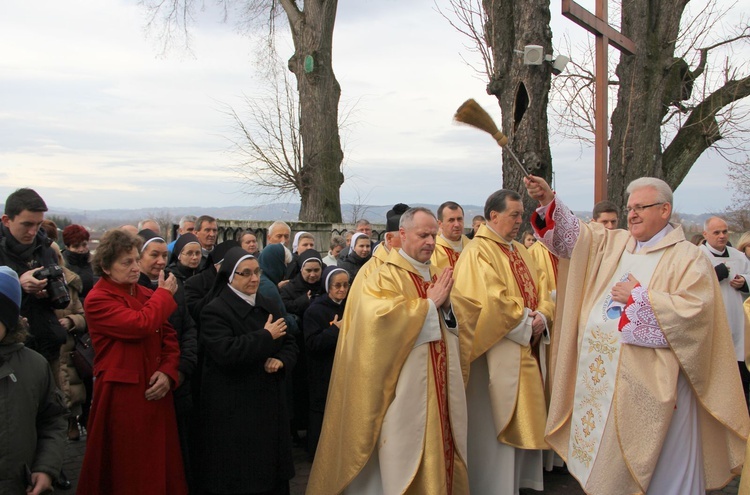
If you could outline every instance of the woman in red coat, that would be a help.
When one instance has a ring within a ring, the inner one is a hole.
[[[172,295],[178,286],[172,274],[167,280],[160,274],[158,288],[153,291],[138,285],[140,238],[114,229],[103,236],[92,261],[95,271],[102,277],[86,297],[85,310],[95,353],[94,372],[95,378],[93,400],[88,425],[88,441],[77,491],[78,495],[119,494],[159,495],[187,493],[180,452],[172,393],[178,378],[179,349],[175,331],[166,321],[177,306]]]

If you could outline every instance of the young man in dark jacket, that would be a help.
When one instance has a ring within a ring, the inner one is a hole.
[[[40,195],[32,189],[22,188],[10,194],[6,200],[0,228],[0,265],[7,265],[18,275],[22,291],[22,299],[20,313],[28,321],[29,335],[26,341],[26,347],[36,351],[48,361],[56,384],[59,388],[60,349],[67,339],[67,332],[59,322],[53,310],[65,308],[69,304],[70,300],[58,262],[57,254],[50,248],[51,243],[41,227],[47,207]],[[70,483],[62,472],[55,481],[56,488],[65,489],[70,488]]]
[[[25,188],[17,190],[7,198],[0,228],[0,265],[7,265],[18,274],[22,290],[21,316],[28,319],[30,336],[27,340],[26,346],[42,354],[50,364],[54,375],[58,372],[60,348],[67,338],[67,332],[60,324],[54,312],[56,302],[63,307],[68,306],[58,299],[60,285],[49,279],[41,279],[34,277],[46,267],[57,266],[57,255],[50,247],[50,242],[43,230],[39,229],[44,217],[47,207],[43,199],[32,189]]]

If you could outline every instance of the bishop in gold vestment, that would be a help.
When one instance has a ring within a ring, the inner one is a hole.
[[[545,274],[538,270],[523,244],[513,241],[521,224],[523,209],[519,194],[502,189],[489,197],[485,209],[486,225],[481,226],[460,257],[456,266],[453,302],[459,322],[463,362],[471,364],[468,370],[467,403],[469,414],[469,479],[472,493],[514,495],[522,486],[542,490],[542,450],[547,448],[544,438],[544,426],[546,422],[546,403],[544,389],[545,362],[543,349],[546,345],[547,325],[552,323],[554,305],[550,298]]]
[[[466,408],[455,319],[450,309],[451,270],[439,275],[429,263],[438,224],[429,209],[412,209],[403,214],[401,231],[402,249],[392,249],[385,263],[368,276],[358,297],[347,305],[347,312],[351,309],[346,336],[338,342],[320,442],[310,476],[307,493],[312,495],[359,494],[414,494],[459,495],[468,493],[466,462]]]
[[[525,180],[529,194],[543,205],[531,218],[540,239],[558,256],[570,259],[564,305],[557,316],[558,333],[553,348],[554,381],[546,431],[547,442],[568,463],[568,467],[587,493],[594,495],[652,494],[657,495],[703,495],[706,489],[717,489],[727,484],[742,467],[750,424],[733,355],[732,344],[720,291],[711,265],[697,247],[686,241],[681,226],[669,224],[672,208],[672,194],[667,184],[655,178],[639,178],[628,186],[628,232],[580,222],[540,177]]]

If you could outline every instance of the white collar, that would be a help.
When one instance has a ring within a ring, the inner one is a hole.
[[[719,251],[715,249],[706,242],[704,245],[712,254],[719,256],[723,256],[728,250],[726,247],[723,251]]]
[[[255,306],[256,300],[256,296],[257,294],[248,295],[239,291],[232,286],[228,283],[227,286],[237,295],[246,302],[252,306]]]
[[[669,233],[675,229],[669,222],[664,228],[657,233],[650,239],[647,241],[636,241],[636,247],[634,251],[636,253],[643,249],[655,246],[659,242]]]
[[[512,241],[507,240],[490,226],[489,223],[485,224],[485,225],[490,231],[494,233],[506,244],[510,247],[511,251],[515,249],[513,244]]]
[[[461,238],[457,241],[453,241],[447,238],[442,234],[440,234],[441,237],[453,250],[457,252],[461,252],[463,247],[463,239]]]
[[[404,249],[400,249],[399,252],[420,274],[424,280],[429,281],[431,280],[430,271],[430,264],[431,264],[429,260],[425,263],[420,262],[411,257],[402,250]]]

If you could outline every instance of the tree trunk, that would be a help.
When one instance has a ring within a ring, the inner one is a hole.
[[[675,92],[681,90],[682,78],[675,79],[675,71],[679,71],[686,64],[680,59],[675,59],[675,43],[678,37],[680,22],[687,0],[633,0],[622,3],[622,32],[636,44],[636,50],[633,56],[622,55],[616,70],[619,81],[618,101],[611,118],[610,160],[608,174],[608,198],[620,207],[627,203],[626,187],[633,180],[646,175],[665,179],[674,190],[685,176],[669,178],[667,172],[670,165],[664,162],[661,141],[662,121],[671,103],[683,100],[685,95]],[[692,158],[691,166],[700,153]]]
[[[549,0],[483,0],[483,7],[490,20],[486,28],[487,42],[492,48],[494,67],[494,73],[487,87],[487,92],[497,97],[502,113],[502,132],[509,137],[509,145],[530,173],[551,182],[552,167],[548,128],[547,109],[551,78],[551,64],[545,62],[541,65],[524,65],[522,57],[513,50],[523,50],[525,45],[542,45],[545,54],[552,54],[552,33],[550,27]],[[522,195],[525,210],[523,232],[528,226],[529,217],[538,204],[526,195],[522,180],[522,174],[508,151],[503,150],[503,188],[514,190]]]
[[[344,180],[340,167],[343,159],[338,126],[338,107],[340,96],[340,87],[333,72],[332,61],[332,40],[338,0],[306,0],[304,4],[304,12],[291,13],[285,4],[292,30],[295,52],[289,61],[289,69],[296,75],[300,105],[300,131],[303,147],[302,188],[299,221],[341,223],[341,211],[339,190]]]

